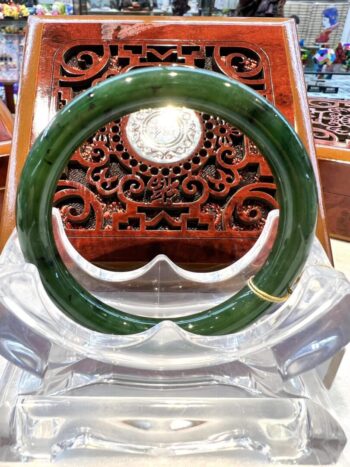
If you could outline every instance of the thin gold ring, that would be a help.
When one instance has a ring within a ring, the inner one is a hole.
[[[286,301],[289,297],[291,295],[292,291],[291,289],[288,289],[287,294],[281,297],[279,297],[271,295],[264,291],[258,288],[253,282],[253,277],[250,277],[247,283],[248,286],[253,293],[263,300],[268,301],[274,303],[282,303]]]

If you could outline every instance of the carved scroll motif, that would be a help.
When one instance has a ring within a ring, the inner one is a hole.
[[[339,147],[350,148],[350,100],[322,99],[309,99],[310,112],[312,121],[314,137],[317,144],[333,145]]]
[[[264,225],[268,212],[277,207],[273,178],[265,160],[256,147],[238,130],[216,116],[199,113],[201,135],[199,144],[185,159],[163,163],[144,158],[134,149],[126,134],[127,116],[106,125],[89,138],[74,154],[60,181],[54,202],[60,209],[67,230],[84,229],[98,233],[104,232],[110,234],[128,230],[141,234],[174,235],[184,236],[197,231],[201,237],[233,236],[238,232],[260,232]],[[56,111],[81,92],[112,76],[142,67],[177,64],[185,66],[193,66],[221,73],[248,85],[273,102],[273,96],[268,61],[264,53],[247,44],[236,43],[225,46],[213,44],[201,45],[186,44],[168,45],[122,42],[106,45],[81,45],[68,48],[57,55],[55,73],[56,84],[54,91]]]

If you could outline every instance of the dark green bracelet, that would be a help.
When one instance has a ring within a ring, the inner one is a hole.
[[[278,189],[278,198],[281,208],[277,238],[270,254],[263,267],[254,278],[254,283],[257,288],[273,296],[283,296],[300,272],[306,260],[313,237],[317,214],[317,202],[316,185],[311,164],[306,151],[292,128],[276,109],[260,96],[245,86],[215,73],[195,69],[176,67],[164,67],[139,70],[110,79],[83,93],[60,111],[35,142],[24,167],[18,191],[17,204],[17,226],[20,244],[26,260],[37,266],[45,289],[53,301],[62,311],[79,324],[100,332],[124,335],[142,332],[155,325],[162,320],[126,314],[105,304],[93,296],[74,279],[61,260],[54,241],[52,226],[52,202],[58,180],[74,150],[98,129],[107,123],[143,108],[164,106],[169,104],[183,106],[219,116],[240,129],[255,142],[270,164]],[[209,310],[189,316],[172,319],[178,325],[190,332],[203,335],[220,335],[234,332],[251,323],[269,307],[270,303],[257,296],[247,285],[230,299]]]

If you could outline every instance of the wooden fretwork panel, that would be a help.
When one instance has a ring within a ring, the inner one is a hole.
[[[169,157],[157,162],[141,157],[129,141],[126,129],[128,117],[112,122],[101,129],[76,151],[59,184],[55,202],[59,206],[68,235],[83,231],[95,236],[107,235],[111,237],[127,232],[132,236],[156,236],[160,239],[169,237],[211,239],[232,238],[259,234],[264,226],[268,212],[277,206],[275,198],[275,187],[268,165],[255,146],[239,131],[215,115],[197,114],[199,119],[199,142],[186,158],[175,162]],[[88,45],[66,49],[56,55],[55,74],[58,78],[55,92],[57,109],[61,108],[83,90],[113,76],[138,68],[147,66],[172,65],[193,66],[224,74],[248,85],[269,99],[273,100],[271,80],[268,61],[263,52],[245,44],[234,43],[221,46],[211,44],[198,46],[187,44],[171,46],[153,44],[119,43],[107,47],[102,44]],[[191,126],[185,129],[191,133]]]

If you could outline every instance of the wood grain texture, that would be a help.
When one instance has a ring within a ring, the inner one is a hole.
[[[59,185],[56,202],[61,211],[68,235],[73,244],[86,258],[95,262],[145,262],[158,253],[165,253],[177,262],[195,265],[232,262],[247,252],[259,236],[268,212],[274,206],[264,200],[267,184],[270,195],[274,196],[274,187],[270,172],[262,156],[247,139],[211,116],[207,120],[200,115],[205,134],[201,147],[188,158],[185,171],[206,181],[210,175],[213,185],[206,204],[184,196],[177,211],[170,206],[175,199],[167,196],[169,184],[179,182],[179,186],[172,186],[179,197],[183,196],[184,167],[165,167],[154,164],[144,164],[123,137],[123,122],[111,122],[108,128],[102,129],[74,154]],[[286,20],[215,19],[82,17],[65,19],[31,19],[25,61],[14,145],[16,156],[11,159],[2,227],[2,243],[12,231],[16,190],[19,174],[31,144],[57,110],[83,90],[110,76],[143,66],[176,64],[211,69],[248,84],[272,102],[296,128],[311,157],[318,178],[316,160],[304,86],[293,22]],[[241,188],[257,187],[252,197],[242,198],[242,209],[225,229],[224,216],[225,206],[240,191],[229,187],[227,180],[227,162],[233,153],[246,160],[240,171]],[[154,186],[152,202],[137,199],[126,201],[115,196],[116,176],[121,167],[123,176],[141,177],[145,183]],[[321,199],[318,234],[329,254],[330,250],[325,222],[321,190],[318,191]],[[228,144],[230,152],[223,163],[214,155]],[[224,198],[216,182],[221,180],[227,191]],[[104,220],[101,227],[96,228],[96,211]],[[204,128],[208,122],[213,128]],[[140,229],[142,218],[146,220]],[[220,135],[224,128],[225,138]]]
[[[346,162],[339,160],[331,160],[321,159],[319,162],[321,179],[323,183],[328,226],[331,237],[349,241],[350,239],[350,186],[349,182],[350,176],[350,160]]]

